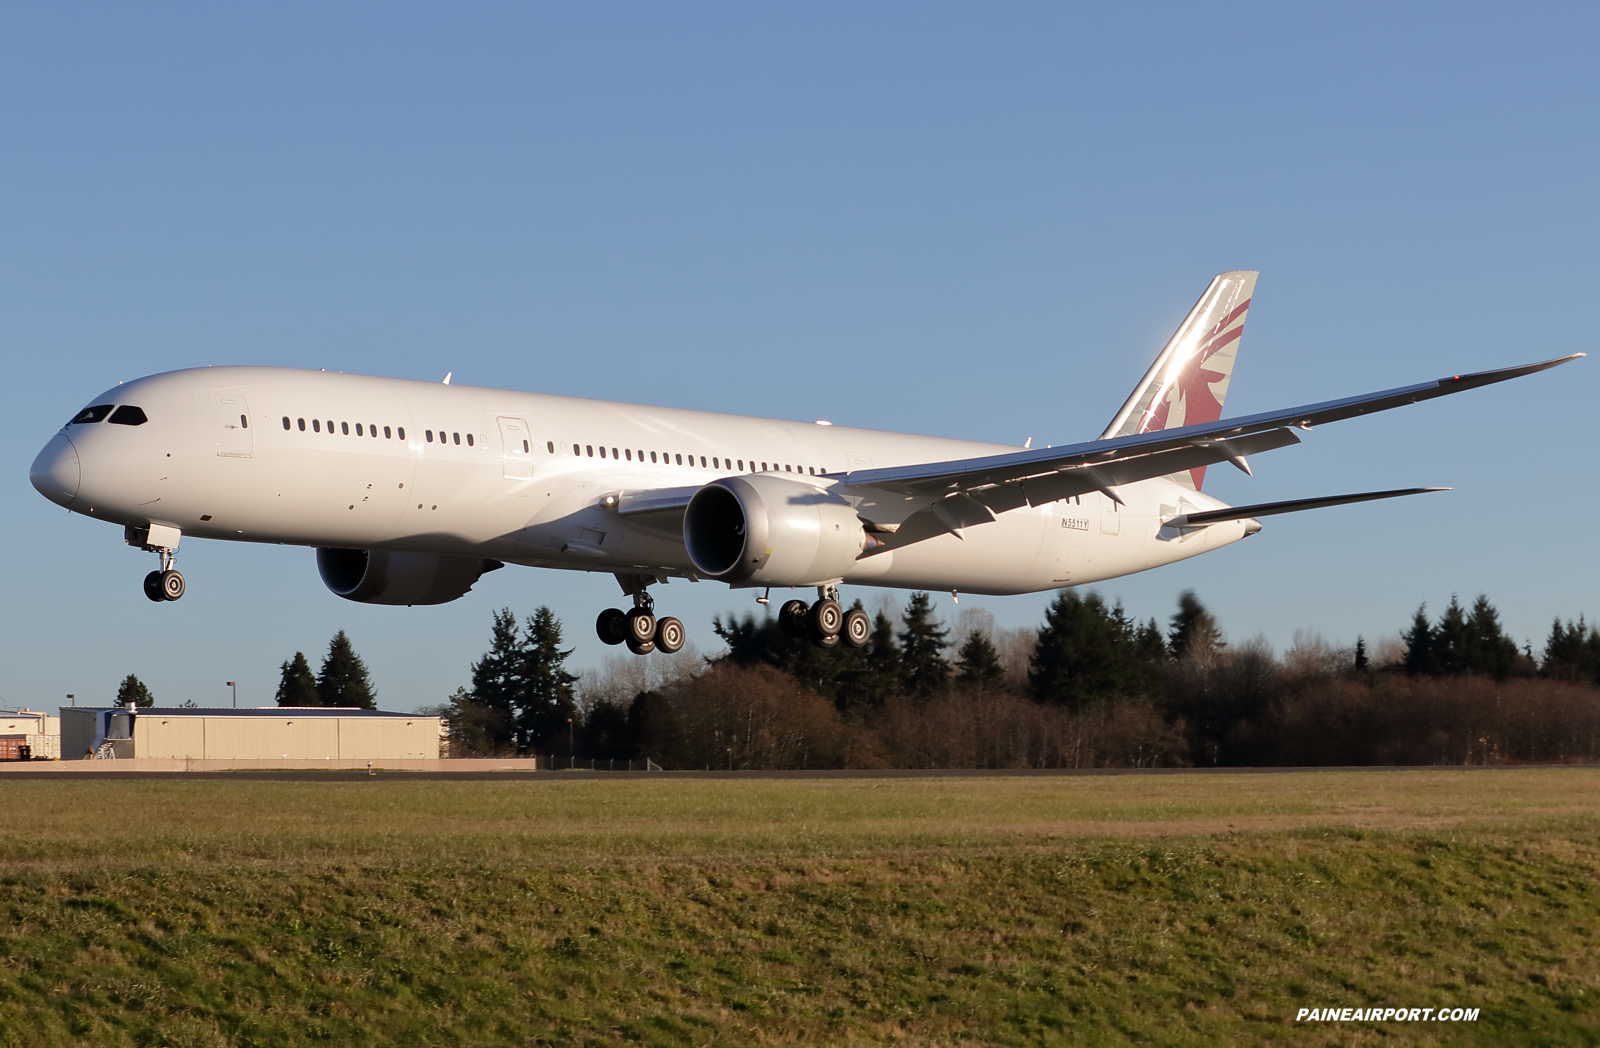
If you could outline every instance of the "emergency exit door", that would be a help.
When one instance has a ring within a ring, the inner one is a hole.
[[[216,455],[223,457],[248,458],[253,456],[253,435],[250,429],[249,411],[245,396],[233,393],[209,393]]]
[[[499,417],[498,422],[504,453],[504,478],[518,480],[532,479],[532,447],[530,431],[526,422],[522,419],[510,417]]]

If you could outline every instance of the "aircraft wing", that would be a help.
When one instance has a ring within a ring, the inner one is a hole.
[[[928,508],[951,530],[993,519],[995,513],[1028,505],[1039,505],[1098,490],[1118,501],[1114,487],[1214,463],[1231,462],[1248,473],[1246,456],[1299,442],[1293,431],[1441,397],[1547,370],[1586,355],[1578,353],[1538,363],[1440,379],[1363,395],[1173,429],[978,458],[855,471],[844,475],[845,494],[860,499],[861,516],[890,532],[916,511]]]

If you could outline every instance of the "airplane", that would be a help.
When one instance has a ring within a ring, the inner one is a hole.
[[[816,589],[816,601],[787,600],[777,615],[783,631],[823,647],[866,644],[872,624],[838,600],[842,584],[1007,596],[1092,583],[1184,560],[1259,533],[1261,517],[1441,490],[1418,487],[1232,507],[1202,491],[1208,466],[1226,463],[1250,474],[1249,456],[1291,445],[1314,426],[1428,400],[1544,371],[1584,354],[1223,420],[1221,415],[1258,273],[1237,270],[1216,276],[1097,440],[1037,448],[560,396],[438,383],[271,367],[229,366],[178,370],[120,384],[91,399],[43,448],[30,469],[34,488],[67,510],[123,526],[125,543],[160,556],[143,589],[155,603],[180,599],[187,585],[174,564],[181,537],[313,546],[324,585],[341,598],[375,605],[433,605],[460,598],[487,572],[512,564],[613,574],[633,607],[601,611],[595,626],[601,640],[641,654],[678,651],[686,639],[681,620],[656,614],[650,587],[677,578],[720,581],[736,589]]]

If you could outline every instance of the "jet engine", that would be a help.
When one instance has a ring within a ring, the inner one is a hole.
[[[446,603],[465,595],[484,573],[504,567],[498,560],[379,550],[320,548],[316,550],[318,569],[324,583],[336,595],[357,602],[388,605],[429,605]]]
[[[865,531],[852,505],[823,485],[769,474],[721,478],[702,487],[690,500],[684,516],[684,538],[691,561],[702,575],[737,586],[798,586],[821,585],[841,579],[853,565],[865,546]]]

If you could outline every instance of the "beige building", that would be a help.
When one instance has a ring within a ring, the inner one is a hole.
[[[68,761],[88,757],[253,760],[362,760],[436,758],[441,757],[441,718],[347,708],[148,708],[130,712],[125,708],[79,708],[61,710],[61,753]]]
[[[60,720],[45,713],[24,708],[20,710],[0,710],[0,759],[7,760],[27,759],[36,760],[58,759],[60,755]]]

